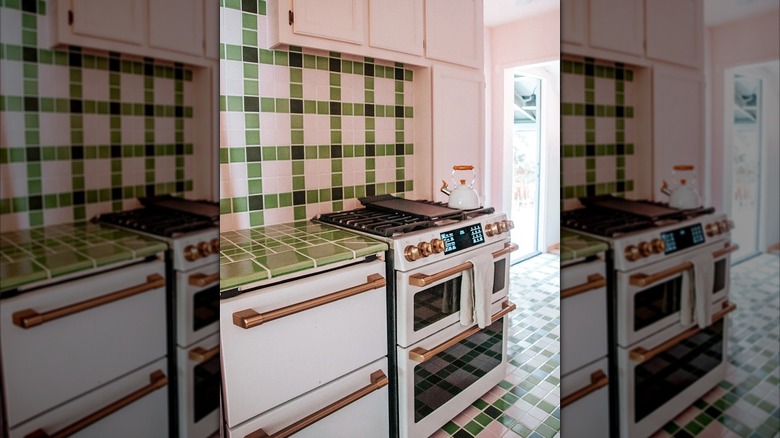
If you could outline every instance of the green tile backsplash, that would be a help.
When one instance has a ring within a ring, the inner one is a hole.
[[[136,196],[171,193],[182,195],[192,191],[192,176],[187,173],[187,162],[192,159],[193,147],[190,136],[193,108],[189,98],[193,94],[192,70],[181,65],[109,52],[94,51],[72,46],[52,49],[39,40],[55,18],[46,11],[51,9],[49,1],[23,0],[0,0],[0,73],[0,118],[3,128],[0,132],[0,224],[4,231],[58,224],[87,219],[101,212],[137,207]]]
[[[413,70],[392,62],[297,47],[267,48],[266,1],[222,1],[221,2],[220,63],[221,148],[220,155],[222,230],[231,230],[284,223],[313,217],[318,213],[358,207],[357,197],[386,193],[402,196],[413,190]]]
[[[634,181],[631,177],[634,173],[634,70],[620,63],[598,61],[591,58],[565,58],[561,65],[561,121],[562,125],[561,176],[561,196],[562,208],[571,209],[578,205],[577,198],[605,194],[624,196],[634,194]]]

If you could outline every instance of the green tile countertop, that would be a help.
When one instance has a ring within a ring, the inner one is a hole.
[[[89,222],[59,225],[0,233],[0,293],[37,282],[126,261],[130,261],[164,251],[167,247],[165,243],[129,232]]]
[[[561,263],[563,263],[591,256],[608,250],[608,244],[603,241],[590,236],[581,234],[568,230],[561,230],[561,237],[560,256]]]
[[[388,250],[387,244],[367,237],[331,226],[307,221],[299,221],[290,223],[258,227],[242,230],[223,232],[220,237],[220,290],[224,291],[248,284],[287,276],[291,278],[308,270],[340,262],[346,262]]]

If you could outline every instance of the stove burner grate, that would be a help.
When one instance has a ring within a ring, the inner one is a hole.
[[[561,223],[563,227],[607,237],[615,238],[634,232],[666,225],[694,218],[702,215],[714,213],[714,208],[698,208],[686,210],[681,210],[673,215],[656,220],[636,214],[614,210],[608,208],[592,206],[587,206],[583,208],[561,212]],[[655,205],[666,206],[666,204],[654,202]]]
[[[176,237],[182,234],[215,226],[213,221],[205,217],[183,212],[167,209],[157,209],[148,207],[120,212],[102,214],[98,217],[97,221],[165,237]]]

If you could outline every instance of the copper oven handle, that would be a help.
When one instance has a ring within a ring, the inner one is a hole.
[[[220,346],[218,345],[211,349],[207,350],[201,347],[197,347],[193,349],[188,352],[188,356],[190,360],[200,363],[204,362],[219,354],[220,350]]]
[[[150,374],[150,383],[147,385],[101,409],[84,417],[56,432],[49,434],[42,429],[38,429],[25,436],[25,438],[62,438],[70,436],[111,414],[127,406],[149,394],[167,385],[169,381],[162,370],[156,370]]]
[[[424,287],[432,283],[472,268],[473,266],[471,262],[467,262],[431,275],[419,273],[409,276],[409,284],[413,286]],[[516,243],[506,243],[504,248],[498,251],[492,253],[493,258],[500,258],[520,248]]]
[[[634,274],[629,277],[629,281],[631,285],[643,287],[685,271],[693,268],[693,262],[684,262],[682,264],[651,275],[640,273]]]
[[[213,274],[207,275],[209,274],[198,273],[190,275],[188,279],[188,283],[193,286],[202,287],[206,286],[219,280],[219,272]]]
[[[599,389],[608,385],[608,378],[602,370],[597,370],[591,374],[590,378],[591,382],[590,384],[561,399],[560,406],[562,408],[598,390]]]
[[[730,245],[726,247],[716,251],[712,253],[713,258],[717,258],[727,254],[738,250],[739,246],[735,244],[734,245]]]
[[[57,319],[97,307],[135,295],[165,286],[165,278],[160,275],[155,273],[147,276],[147,282],[98,297],[73,304],[46,312],[40,313],[32,309],[26,309],[15,312],[12,315],[13,324],[26,329]]]
[[[443,343],[438,345],[430,350],[420,347],[415,348],[409,352],[409,359],[415,362],[423,363],[445,350],[451,347],[461,341],[473,335],[481,330],[477,325],[467,330]],[[491,323],[495,322],[517,308],[516,305],[507,300],[502,303],[502,309],[491,317]]]
[[[372,274],[367,277],[367,282],[363,284],[305,301],[274,310],[263,313],[259,313],[252,309],[247,309],[233,313],[233,324],[244,329],[249,329],[270,321],[304,311],[348,297],[385,286],[386,282],[385,278],[378,274]]]
[[[560,294],[560,298],[563,299],[571,297],[580,294],[584,292],[602,287],[606,285],[606,279],[602,275],[597,273],[597,274],[588,275],[586,283],[575,286],[562,290]]]
[[[656,347],[648,351],[641,347],[638,347],[630,351],[629,356],[630,360],[640,363],[646,362],[666,350],[676,345],[700,331],[697,325]],[[723,305],[723,309],[712,316],[711,324],[721,319],[727,314],[735,310],[737,305],[726,300]]]
[[[370,375],[370,384],[323,408],[273,434],[269,435],[261,428],[245,436],[245,438],[286,438],[298,432],[343,408],[375,391],[380,389],[388,384],[388,379],[382,370],[377,370]]]

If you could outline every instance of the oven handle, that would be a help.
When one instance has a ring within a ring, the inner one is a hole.
[[[472,268],[473,264],[469,261],[464,263],[431,275],[420,273],[409,276],[409,284],[413,286],[424,287],[429,285],[435,282]],[[520,248],[516,243],[506,243],[504,248],[498,251],[492,253],[493,258],[500,258]]]
[[[694,326],[675,337],[656,347],[648,351],[641,347],[638,347],[630,351],[629,356],[630,360],[640,363],[646,362],[659,354],[676,345],[688,338],[694,335],[701,330],[698,326]],[[726,315],[736,309],[736,304],[729,301],[723,303],[722,310],[712,315],[711,323],[714,323],[721,319]]]
[[[188,356],[190,360],[200,363],[204,362],[219,354],[220,350],[220,346],[218,345],[211,349],[207,350],[201,347],[197,347],[193,349],[188,352]]]
[[[409,359],[415,362],[424,363],[443,351],[463,340],[473,335],[482,330],[479,326],[475,326],[442,343],[429,350],[422,347],[413,348],[409,353]],[[514,310],[516,309],[516,305],[507,300],[502,303],[502,309],[491,317],[491,323],[495,322]]]
[[[188,279],[188,283],[193,286],[202,287],[206,286],[219,280],[219,272],[213,274],[207,275],[209,274],[198,273],[190,275]]]
[[[113,413],[127,406],[149,394],[167,385],[169,381],[162,370],[156,370],[150,374],[150,383],[147,385],[99,410],[84,417],[56,432],[49,434],[42,429],[38,429],[29,434],[25,435],[25,438],[62,438],[70,436]]]
[[[596,273],[588,276],[587,278],[588,282],[562,290],[560,294],[560,298],[564,299],[595,289],[602,287],[606,285],[606,279],[600,274]]]
[[[245,438],[285,438],[291,436],[309,426],[375,391],[380,389],[388,384],[388,378],[382,370],[377,370],[370,375],[370,384],[323,408],[313,413],[275,433],[270,435],[266,433],[263,429],[259,429],[245,436]]]
[[[717,258],[738,250],[739,246],[735,244],[734,245],[730,245],[726,247],[716,251],[712,254],[713,258]]]
[[[372,274],[367,277],[367,282],[362,284],[326,295],[263,313],[259,313],[252,309],[247,309],[233,313],[233,324],[244,329],[249,329],[282,317],[288,316],[320,306],[345,298],[385,286],[386,282],[385,278],[378,274]]]
[[[644,287],[682,272],[692,269],[694,265],[692,262],[684,262],[684,263],[657,273],[649,275],[642,273],[633,274],[629,278],[629,283],[634,286]]]
[[[164,287],[166,283],[165,278],[160,275],[155,273],[147,276],[146,282],[141,284],[117,291],[95,298],[76,303],[46,312],[40,313],[32,309],[26,309],[15,312],[12,315],[13,324],[24,329],[28,329],[41,324],[77,313],[117,301],[128,297],[159,288]]]
[[[590,378],[591,382],[590,384],[561,399],[560,406],[562,408],[608,385],[609,380],[605,373],[601,370],[597,370],[591,374]]]

